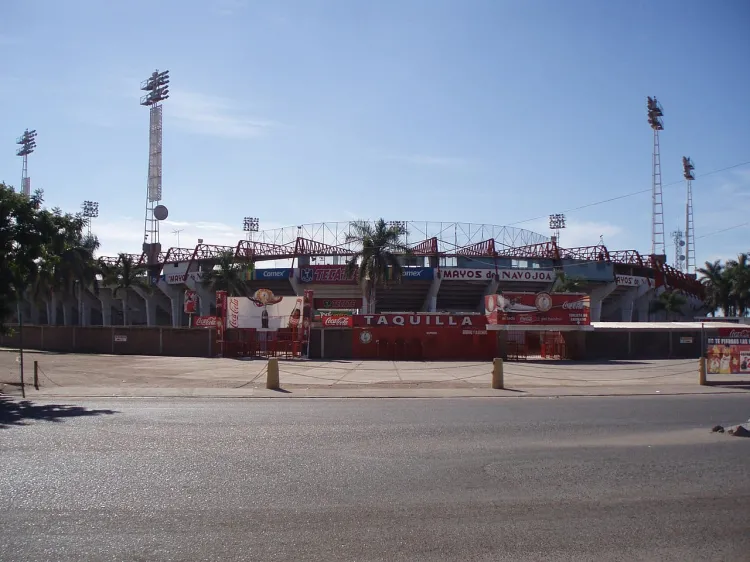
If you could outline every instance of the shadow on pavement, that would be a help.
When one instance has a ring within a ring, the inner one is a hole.
[[[55,422],[62,421],[66,418],[85,416],[93,416],[118,413],[113,410],[92,410],[79,406],[56,404],[36,404],[27,400],[15,400],[5,396],[0,396],[0,429],[15,426],[26,425],[27,420],[37,420]]]

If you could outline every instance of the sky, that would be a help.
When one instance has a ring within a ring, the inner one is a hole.
[[[565,212],[568,226],[561,236],[562,247],[593,245],[602,239],[609,249],[635,249],[650,254],[652,132],[646,121],[646,95],[656,96],[664,107],[665,128],[660,137],[667,253],[672,262],[671,232],[685,225],[685,187],[680,157],[690,155],[696,166],[694,197],[697,262],[729,258],[750,248],[750,3],[745,0],[611,0],[380,0],[374,3],[362,0],[131,0],[127,2],[30,0],[0,3],[0,182],[20,184],[21,158],[15,156],[15,140],[27,128],[37,130],[37,151],[28,158],[32,187],[44,189],[47,205],[77,212],[84,200],[99,201],[100,214],[93,224],[103,255],[141,251],[148,155],[148,110],[138,104],[140,83],[155,69],[171,71],[170,98],[164,103],[163,202],[170,211],[160,230],[163,247],[179,245],[190,248],[202,237],[207,243],[234,244],[242,237],[242,218],[256,215],[263,230],[300,224],[375,218],[513,225],[549,235],[547,215]]]

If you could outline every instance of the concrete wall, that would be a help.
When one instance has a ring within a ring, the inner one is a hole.
[[[214,330],[201,328],[131,327],[118,326],[108,327],[48,326],[24,326],[23,332],[24,348],[43,351],[77,353],[156,355],[192,357],[212,357],[218,355],[219,349],[215,342],[216,335]],[[14,335],[0,335],[0,347],[18,348],[20,341],[20,334],[16,326]]]
[[[701,331],[632,331],[598,331],[585,333],[585,359],[619,359],[623,360],[632,359],[638,360],[667,359],[698,359],[703,353]],[[686,339],[693,339],[688,344]]]

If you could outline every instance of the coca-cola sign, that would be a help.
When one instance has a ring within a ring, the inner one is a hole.
[[[220,318],[216,316],[198,316],[193,319],[193,327],[208,328],[217,328],[220,322]]]
[[[352,316],[354,326],[359,326],[363,327],[372,326],[382,326],[397,327],[414,326],[437,327],[465,327],[484,326],[486,323],[485,317],[478,315],[460,315],[438,314],[377,314],[373,315],[358,315]]]
[[[353,316],[349,315],[329,315],[321,317],[321,321],[322,327],[327,328],[351,328],[353,325]]]
[[[485,296],[485,314],[489,324],[512,325],[581,326],[590,324],[590,297],[585,294],[563,293],[530,293],[505,292],[501,294],[489,295]]]
[[[724,338],[750,338],[750,328],[718,328],[719,337]],[[710,328],[710,323],[705,327]]]

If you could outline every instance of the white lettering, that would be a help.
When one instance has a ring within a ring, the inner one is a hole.
[[[399,326],[403,326],[405,322],[403,316],[394,316],[392,320],[392,324]]]
[[[462,320],[462,326],[473,326],[472,318],[468,316],[465,316]]]
[[[377,325],[387,325],[388,323],[387,319],[386,317],[381,315],[382,316],[379,316],[377,321]]]
[[[375,317],[372,315],[365,315],[364,317],[368,326],[372,324],[372,319]]]
[[[440,316],[436,316],[435,319],[435,325],[439,325],[442,326],[443,324],[442,320]]]
[[[458,325],[457,324],[454,317],[453,318],[452,316],[448,318],[448,324],[452,326]]]
[[[409,317],[409,321],[411,325],[419,325],[421,322],[421,317],[418,315],[412,315]]]

